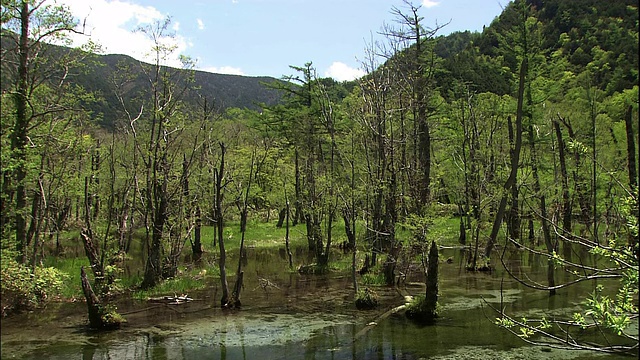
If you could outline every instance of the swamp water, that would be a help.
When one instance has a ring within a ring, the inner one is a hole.
[[[559,291],[558,295],[550,298],[546,293],[525,288],[510,278],[501,268],[491,273],[469,273],[464,270],[465,254],[456,248],[440,250],[441,259],[451,258],[453,262],[440,261],[440,317],[435,326],[420,326],[406,319],[402,312],[388,316],[372,325],[384,312],[403,303],[403,298],[393,288],[375,287],[381,304],[377,310],[357,311],[353,304],[351,279],[347,273],[333,272],[327,275],[305,275],[289,272],[282,252],[259,249],[248,249],[248,261],[245,269],[245,286],[242,293],[243,309],[230,311],[219,309],[220,286],[188,294],[195,301],[180,305],[169,305],[124,299],[117,302],[118,309],[128,320],[121,330],[102,333],[87,330],[86,303],[53,303],[44,309],[2,320],[2,359],[261,359],[513,359],[613,359],[618,357],[588,352],[556,350],[528,346],[522,340],[493,324],[495,314],[485,301],[496,307],[504,306],[508,313],[531,317],[575,311],[593,285],[586,284]],[[543,259],[516,256],[517,268],[535,279],[544,282],[546,266]],[[404,289],[411,294],[422,294],[425,288],[409,275]],[[261,287],[258,278],[269,280],[270,286]],[[232,258],[228,263],[233,270],[238,262]],[[229,277],[231,287],[235,277]]]

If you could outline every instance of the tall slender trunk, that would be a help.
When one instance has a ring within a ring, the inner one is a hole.
[[[591,97],[590,111],[592,131],[592,177],[591,181],[592,185],[592,202],[591,207],[592,205],[593,236],[597,244],[599,244],[598,224],[597,203],[597,159],[596,136],[596,120],[597,116],[596,109],[596,100]]]
[[[633,120],[633,108],[629,106],[626,113],[625,118],[625,125],[627,141],[628,170],[629,176],[629,183],[631,189],[638,188],[638,175],[637,171],[635,143],[634,137]]]
[[[633,123],[632,119],[633,115],[633,110],[631,106],[629,106],[625,117],[625,125],[627,141],[627,147],[628,167],[630,188],[632,192],[635,190],[636,202],[636,215],[640,208],[640,198],[638,191],[640,185],[638,182],[638,174],[636,166],[636,151],[635,147]],[[639,236],[637,231],[635,235],[629,234],[629,244],[636,252],[636,256],[640,259],[640,250],[637,249],[637,245],[639,241]]]
[[[29,118],[27,113],[28,93],[28,63],[30,55],[29,36],[30,16],[29,1],[22,1],[20,14],[21,30],[19,44],[19,56],[17,90],[14,96],[14,100],[16,109],[16,115],[15,122],[11,138],[11,146],[12,154],[16,164],[15,173],[15,223],[14,227],[15,231],[16,247],[19,262],[26,263],[26,215],[25,213],[27,200],[26,188],[25,184],[27,164],[26,154],[27,138],[27,134],[29,123]]]
[[[249,195],[251,188],[254,175],[255,159],[255,150],[251,161],[249,177],[243,200],[241,211],[241,239],[239,251],[237,273],[236,271],[237,276],[232,295],[233,306],[237,308],[241,306],[241,299],[240,301],[241,290],[243,286],[243,278],[244,274],[242,268],[243,257],[245,256],[244,252],[244,248],[246,229],[246,224],[248,213],[248,207]]]
[[[214,171],[215,179],[215,210],[216,226],[220,255],[219,259],[220,277],[222,290],[221,307],[227,307],[229,304],[229,292],[226,271],[226,256],[225,243],[223,235],[224,225],[223,225],[222,202],[224,182],[224,174],[225,156],[226,148],[223,142],[220,143],[221,152],[221,156],[219,168]]]
[[[511,207],[508,216],[508,231],[509,235],[513,240],[518,241],[520,240],[521,234],[520,236],[521,220],[519,206],[519,189],[517,185],[517,171],[514,176],[514,184],[511,188]],[[507,121],[508,125],[508,129],[510,148],[510,159],[512,163],[515,161],[515,153],[513,125],[510,116]]]
[[[289,229],[290,223],[290,206],[288,198],[286,192],[286,187],[285,189],[285,200],[286,204],[285,225],[285,244],[286,252],[288,257],[289,269],[293,268],[292,259],[292,254],[290,248],[289,239],[290,227]]]
[[[570,198],[569,189],[568,175],[566,163],[565,145],[559,122],[557,121],[553,121],[553,125],[555,130],[556,136],[558,143],[558,150],[560,166],[562,190],[562,229],[564,236],[571,236],[572,230],[572,206]],[[571,242],[565,241],[563,244],[563,254],[566,259],[570,259],[572,251]]]
[[[202,220],[201,211],[200,207],[196,205],[195,216],[194,240],[192,245],[193,261],[197,262],[201,259],[203,252],[202,248],[201,235]]]
[[[511,160],[511,165],[510,174],[503,187],[504,191],[497,210],[488,242],[485,248],[485,257],[489,258],[492,250],[495,244],[498,233],[504,217],[507,199],[507,193],[517,184],[515,183],[519,165],[519,161],[522,142],[522,127],[523,109],[524,95],[526,76],[528,69],[528,62],[526,56],[522,61],[520,69],[517,102],[515,138],[514,151],[514,155]]]
[[[544,241],[549,257],[548,262],[547,277],[550,295],[555,295],[554,265],[552,255],[556,250],[551,238],[546,205],[546,197],[542,191],[538,171],[538,161],[537,154],[533,132],[533,127],[530,121],[528,128],[528,137],[531,154],[531,164],[534,182],[533,187],[535,193],[538,197],[540,206],[540,220],[542,225]]]
[[[294,151],[295,178],[295,188],[294,186],[295,194],[295,201],[294,205],[295,211],[293,219],[293,223],[292,226],[296,226],[301,220],[303,217],[301,200],[302,202],[301,176],[299,162],[299,152],[297,148]]]

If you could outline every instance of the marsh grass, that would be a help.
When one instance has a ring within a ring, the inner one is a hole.
[[[387,283],[384,275],[380,269],[377,267],[369,272],[363,275],[360,281],[361,285],[376,286],[383,286]]]
[[[68,275],[63,281],[60,290],[60,295],[65,298],[71,299],[74,298],[81,298],[84,296],[82,291],[80,273],[80,269],[82,266],[89,267],[89,262],[86,257],[82,257],[60,258],[52,256],[48,256],[43,262],[43,265],[47,267],[53,267]]]
[[[219,269],[214,265],[210,265],[203,268],[192,267],[188,268],[182,267],[178,272],[177,276],[163,281],[153,288],[144,290],[138,289],[133,291],[132,297],[137,300],[146,300],[149,298],[167,295],[188,295],[190,291],[202,290],[212,285],[219,277]],[[228,276],[233,277],[236,275],[232,272],[228,272]]]
[[[219,253],[218,244],[213,245],[215,227],[211,226],[202,226],[201,239],[206,256],[204,262],[199,265],[181,263],[176,278],[164,280],[155,288],[142,291],[137,288],[142,280],[142,270],[134,271],[140,267],[144,267],[144,259],[127,259],[127,263],[136,262],[135,269],[126,274],[120,273],[116,282],[117,288],[122,291],[131,290],[134,298],[143,299],[165,295],[180,294],[195,290],[204,289],[219,278],[219,269],[215,258]],[[61,234],[60,241],[65,251],[64,256],[49,256],[44,260],[44,265],[54,267],[69,275],[62,284],[61,295],[65,298],[79,298],[83,296],[80,279],[80,266],[90,266],[78,237],[79,231],[69,231]],[[249,219],[245,236],[245,247],[267,249],[284,248],[286,227],[276,228],[275,221],[265,222]],[[339,256],[337,247],[347,239],[344,233],[344,223],[338,218],[333,225],[333,248],[328,270],[332,272],[346,272],[351,270],[351,256]],[[450,217],[435,220],[429,233],[439,238],[442,245],[457,244],[459,223],[459,218]],[[232,220],[225,223],[224,238],[227,251],[232,254],[239,251],[241,236],[239,220]],[[291,249],[306,248],[307,244],[305,224],[290,227],[289,240]],[[370,273],[364,275],[361,279],[362,284],[374,286],[384,284],[384,276],[373,268]],[[399,225],[396,230],[396,236],[399,242],[411,238],[411,232]],[[361,221],[356,224],[356,234],[364,234],[365,224]],[[134,236],[141,242],[144,237],[144,229],[137,229]],[[361,254],[365,252],[368,245],[359,241],[358,247]],[[189,240],[183,251],[183,256],[187,256],[190,252]],[[358,256],[358,267],[362,266],[363,256]],[[227,276],[235,276],[230,272]],[[326,232],[325,225],[322,232]],[[298,271],[294,267],[291,271]]]

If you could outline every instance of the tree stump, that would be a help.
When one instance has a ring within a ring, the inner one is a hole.
[[[277,224],[276,225],[277,228],[282,228],[284,222],[286,217],[287,209],[286,207],[279,211],[278,220]]]
[[[88,279],[83,267],[81,267],[81,281],[88,308],[89,324],[91,328],[102,330],[115,329],[119,328],[121,324],[124,320],[114,309],[110,309],[102,303],[100,300],[95,294]]]

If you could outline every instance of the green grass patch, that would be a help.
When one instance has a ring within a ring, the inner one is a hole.
[[[141,299],[163,295],[173,295],[203,288],[219,277],[218,264],[214,262],[196,266],[180,264],[178,275],[173,279],[165,280],[152,290],[133,290],[134,297]],[[70,230],[61,235],[61,244],[68,250],[76,248],[73,252],[67,250],[64,257],[49,256],[44,260],[45,265],[57,268],[68,276],[62,284],[61,295],[66,298],[83,297],[80,279],[80,266],[90,266],[79,243],[79,230]],[[250,248],[272,249],[284,247],[286,229],[275,227],[276,221],[266,222],[250,219],[247,225],[247,231],[245,235],[245,247]],[[437,236],[440,244],[457,244],[459,224],[459,218],[444,216],[433,221],[428,236]],[[241,238],[240,225],[238,220],[230,220],[225,223],[224,233],[225,247],[229,254],[238,253]],[[143,268],[138,271],[134,271],[129,275],[117,274],[116,290],[136,289],[142,281]],[[306,228],[303,223],[289,229],[289,243],[292,248],[307,248]],[[205,253],[216,254],[220,251],[217,243],[214,248],[213,240],[216,229],[212,226],[202,226],[201,239]],[[340,256],[332,255],[327,269],[322,269],[321,272],[331,271],[346,272],[351,270],[351,256]],[[337,218],[333,225],[333,255],[339,244],[345,241],[344,222]],[[385,283],[383,274],[373,268],[370,273],[364,275],[361,281],[364,285],[378,286]],[[395,237],[400,241],[411,237],[411,231],[398,224]],[[363,221],[356,222],[358,238],[361,239],[366,230]],[[370,245],[359,241],[358,248],[363,252]],[[136,236],[144,237],[145,229],[141,228],[135,231]],[[135,260],[144,266],[144,261],[138,253]],[[358,267],[361,267],[362,259],[358,258]],[[326,225],[322,226],[323,232],[326,236]],[[184,252],[188,253],[190,249],[186,246]],[[135,259],[127,258],[128,263]],[[202,275],[202,269],[206,274]]]
[[[60,295],[65,298],[80,298],[84,297],[81,285],[80,270],[83,265],[89,273],[91,272],[89,268],[89,262],[86,257],[68,258],[57,258],[53,256],[48,256],[43,263],[45,267],[53,267],[66,274],[67,276],[63,281],[60,290]]]
[[[361,278],[360,282],[362,285],[377,286],[382,286],[386,284],[386,280],[383,273],[381,272],[369,272],[365,274]]]
[[[203,290],[209,286],[220,277],[219,269],[216,265],[212,264],[202,268],[192,267],[179,269],[178,274],[175,278],[167,279],[161,282],[153,288],[144,290],[140,289],[133,291],[132,298],[139,300],[146,300],[149,298],[167,295],[176,295],[189,294],[189,292],[196,290]],[[236,275],[232,272],[228,272],[226,277],[232,278]],[[139,279],[138,284],[143,280]]]
[[[245,236],[245,247],[257,247],[266,248],[283,246],[285,243],[286,227],[277,228],[274,221],[268,223],[248,220],[247,229]],[[229,251],[238,250],[239,248],[242,235],[239,221],[229,221],[225,223],[224,232],[225,249]],[[203,247],[206,251],[218,251],[218,243],[214,249],[213,245],[214,233],[217,230],[212,226],[203,226],[201,230],[201,240]],[[289,242],[292,247],[297,245],[306,244],[306,229],[302,223],[294,227],[290,227]]]

